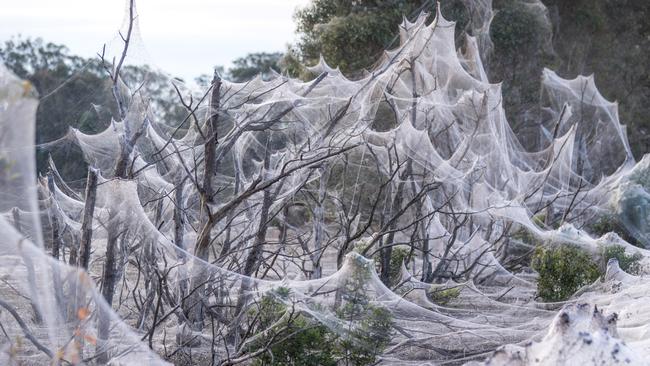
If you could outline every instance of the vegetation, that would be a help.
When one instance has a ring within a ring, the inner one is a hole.
[[[281,70],[279,63],[283,55],[279,52],[273,53],[259,52],[261,53],[251,53],[244,57],[239,58],[233,61],[233,67],[227,70],[225,77],[229,80],[236,82],[244,82],[250,80],[259,74],[264,80],[271,78],[271,71],[280,72]]]
[[[579,289],[584,286],[593,283],[601,274],[599,267],[592,259],[588,253],[574,246],[568,245],[561,245],[557,247],[551,248],[538,247],[533,256],[531,264],[532,268],[539,273],[537,288],[537,293],[539,297],[545,301],[553,302],[566,300]]]
[[[643,66],[650,62],[650,28],[645,20],[650,12],[650,3],[629,1],[613,4],[604,0],[570,2],[555,0],[542,1],[553,15],[555,34],[550,34],[541,11],[513,0],[494,1],[495,16],[492,22],[490,35],[495,48],[486,65],[492,81],[503,82],[505,108],[514,129],[524,137],[529,113],[540,102],[539,88],[536,83],[530,83],[527,75],[541,75],[542,67],[549,66],[558,69],[563,76],[596,73],[605,96],[620,103],[621,118],[635,134],[630,134],[632,148],[636,154],[647,153],[650,129],[644,116],[650,114],[650,73]],[[315,64],[322,54],[329,64],[352,76],[371,66],[385,49],[396,46],[398,25],[404,15],[412,19],[422,10],[434,12],[434,2],[424,0],[360,1],[316,0],[296,13],[295,18],[300,41],[284,53],[252,53],[234,61],[233,67],[223,73],[226,79],[243,82],[259,73],[268,78],[270,70],[306,77],[309,73],[299,64]],[[30,80],[43,98],[40,104],[37,117],[37,144],[52,141],[66,135],[69,126],[91,133],[103,130],[115,111],[109,85],[98,61],[71,55],[65,46],[45,42],[40,39],[18,39],[7,40],[0,48],[0,57],[19,77]],[[84,176],[86,169],[77,149],[64,149],[53,154],[63,176],[78,179]],[[441,1],[444,16],[457,22],[457,39],[461,40],[470,22],[469,12],[460,0]],[[181,115],[173,90],[162,88],[147,92],[166,113]],[[151,83],[152,79],[166,79],[161,75],[143,68],[125,68],[123,77],[149,75],[147,86],[164,83]],[[39,171],[45,166],[46,151],[39,151]]]
[[[514,129],[522,136],[529,132],[530,112],[540,103],[539,85],[530,82],[530,75],[541,75],[543,67],[551,67],[567,77],[595,74],[606,98],[620,102],[621,118],[635,134],[630,134],[632,148],[637,156],[650,150],[650,127],[646,117],[650,112],[650,73],[643,65],[650,63],[650,27],[646,20],[650,12],[650,2],[634,1],[581,0],[577,1],[547,0],[541,1],[548,9],[548,17],[542,8],[516,0],[498,0],[493,2],[495,14],[489,30],[495,51],[485,60],[490,80],[503,83],[505,110]],[[404,15],[412,20],[421,10],[434,11],[435,2],[426,0],[360,1],[317,0],[296,13],[297,30],[302,39],[285,55],[284,68],[292,75],[304,75],[305,71],[297,63],[315,64],[321,53],[329,65],[353,76],[373,64],[382,51],[395,45],[397,26]],[[460,0],[441,1],[442,11],[446,18],[457,22],[457,42],[467,33],[471,13]],[[536,140],[532,137],[523,142],[532,144]]]
[[[602,252],[603,268],[606,268],[607,263],[610,259],[614,258],[618,260],[619,266],[624,272],[635,275],[639,274],[641,270],[640,261],[643,257],[639,252],[635,253],[631,255],[625,253],[625,247],[618,245],[612,245],[604,248]]]
[[[503,8],[496,14],[490,29],[490,36],[497,49],[495,53],[501,56],[515,57],[521,54],[522,50],[532,50],[541,48],[544,34],[539,31],[543,26],[539,17],[534,13],[527,10],[524,6],[517,2],[513,2],[508,6]]]
[[[296,54],[290,54],[299,57],[300,61],[307,64],[316,64],[321,54],[331,66],[338,67],[344,72],[351,75],[371,66],[381,55],[385,49],[396,45],[398,28],[403,16],[416,16],[420,10],[432,10],[426,6],[429,2],[420,0],[397,0],[385,1],[365,0],[351,1],[329,0],[314,0],[307,6],[296,13],[297,30],[301,37],[300,41],[296,46]]]
[[[99,60],[94,58],[87,59],[70,53],[66,46],[43,41],[42,39],[16,38],[0,43],[0,57],[6,66],[19,77],[31,81],[40,96],[36,128],[36,144],[52,142],[65,137],[71,127],[86,133],[93,134],[105,129],[117,111],[111,87]],[[186,111],[178,102],[177,96],[167,76],[147,66],[124,66],[121,76],[128,85],[143,85],[142,93],[150,100],[150,107],[155,110],[157,117],[172,124],[174,128],[185,119]],[[234,66],[225,72],[227,79],[240,82],[247,80],[259,74],[268,79],[270,70],[280,71],[279,61],[281,57],[281,53],[253,53],[234,61]],[[70,147],[51,151],[44,149],[38,150],[38,170],[44,172],[47,166],[47,157],[50,152],[62,175],[72,181],[85,177],[87,168],[79,149]]]
[[[301,313],[290,305],[290,290],[286,288],[279,288],[262,297],[255,308],[249,312],[249,316],[256,321],[255,330],[262,335],[250,344],[250,352],[267,349],[255,358],[254,365],[272,365],[279,366],[289,365],[322,366],[343,364],[347,365],[370,365],[375,363],[377,357],[387,345],[390,340],[392,321],[390,313],[387,309],[359,300],[365,296],[358,294],[351,297],[346,297],[347,301],[336,313],[348,326],[339,333],[332,332],[329,328]]]
[[[40,96],[36,120],[36,143],[41,144],[63,139],[72,127],[82,132],[92,134],[104,130],[110,122],[112,116],[117,115],[115,102],[111,90],[111,86],[98,59],[87,59],[70,54],[69,50],[63,45],[46,42],[39,38],[31,39],[16,38],[6,41],[0,48],[0,57],[8,68],[19,77],[30,81]],[[184,109],[177,102],[175,93],[166,76],[146,66],[128,66],[123,69],[122,78],[130,85],[143,85],[142,93],[150,99],[150,106],[161,119],[179,123],[185,116]],[[47,155],[51,154],[62,175],[72,181],[85,177],[87,169],[80,150],[69,145],[58,149],[37,149],[38,170],[42,172],[47,168]]]
[[[427,293],[427,294],[431,300],[435,303],[439,305],[448,305],[452,301],[460,296],[460,287],[452,287],[450,288],[446,288],[442,289],[436,288],[437,289],[431,288]]]
[[[394,247],[392,250],[390,260],[389,277],[390,285],[392,286],[397,285],[401,278],[401,274],[402,264],[405,263],[407,264],[410,259],[410,249],[403,247]]]
[[[603,215],[594,221],[589,227],[589,231],[595,236],[599,237],[607,233],[614,232],[620,237],[627,242],[638,247],[642,247],[641,243],[624,228],[620,221],[616,219],[613,215]]]
[[[538,296],[545,301],[562,301],[567,299],[583,286],[590,284],[603,275],[608,261],[612,258],[617,259],[622,270],[628,273],[636,275],[641,271],[640,261],[643,257],[640,253],[626,254],[625,247],[618,245],[612,245],[604,247],[598,259],[594,259],[589,253],[577,247],[567,244],[552,248],[545,248],[539,245],[534,254],[530,266],[539,273],[538,286]]]
[[[30,81],[38,92],[40,97],[36,126],[36,144],[48,142],[64,137],[70,127],[77,128],[84,132],[95,133],[105,128],[111,117],[112,97],[109,84],[105,80],[99,64],[70,54],[65,46],[45,42],[40,39],[11,39],[0,45],[0,57],[8,68],[19,77]],[[86,168],[79,150],[63,149],[52,154],[55,161],[68,162],[58,165],[62,174],[74,180],[85,176]],[[39,151],[38,160],[40,171],[45,166],[47,155],[46,151]],[[93,108],[93,105],[104,106],[108,108]]]
[[[392,317],[388,310],[380,306],[371,304],[369,300],[369,291],[367,287],[370,281],[372,272],[371,267],[372,263],[359,255],[351,264],[353,270],[345,279],[340,290],[340,294],[342,305],[336,310],[337,318],[345,320],[346,329],[342,329],[344,335],[340,339],[338,349],[340,360],[344,365],[366,365],[373,364],[377,356],[381,354],[390,341],[393,326]]]
[[[483,230],[484,220],[475,220],[471,201],[455,208],[452,199],[436,209],[423,206],[449,196],[445,181],[411,167],[413,155],[398,153],[399,140],[382,155],[348,152],[335,144],[320,145],[340,121],[359,121],[359,111],[367,106],[365,98],[353,98],[339,110],[339,95],[327,96],[333,89],[317,80],[304,90],[275,86],[265,90],[233,90],[216,75],[213,79],[198,118],[190,106],[181,107],[165,76],[145,67],[125,67],[108,83],[98,62],[70,55],[63,46],[28,40],[7,42],[0,50],[0,55],[19,76],[30,80],[41,93],[37,142],[53,141],[65,135],[69,126],[91,133],[103,130],[112,116],[126,116],[119,97],[111,95],[111,85],[117,90],[119,77],[134,88],[147,78],[144,106],[170,125],[152,124],[157,129],[115,132],[121,143],[115,150],[115,190],[102,189],[101,202],[107,202],[109,225],[92,224],[97,184],[87,184],[82,221],[67,228],[71,238],[86,237],[89,257],[93,226],[97,231],[95,244],[108,249],[93,251],[93,261],[105,255],[101,294],[112,307],[116,280],[126,273],[120,263],[132,264],[145,285],[146,301],[136,286],[125,298],[132,297],[138,311],[140,331],[147,331],[151,349],[160,310],[180,308],[177,317],[201,334],[208,316],[235,340],[224,339],[225,351],[246,351],[243,361],[261,365],[373,365],[390,342],[394,326],[391,312],[374,297],[374,262],[357,255],[343,270],[336,288],[328,292],[334,306],[309,304],[321,315],[317,319],[299,308],[288,288],[279,288],[262,297],[251,310],[244,306],[254,289],[253,280],[274,270],[279,255],[295,261],[305,274],[307,258],[318,265],[325,248],[335,248],[337,263],[350,249],[366,254],[375,246],[381,246],[382,282],[393,286],[399,279],[401,264],[414,254],[422,257],[423,282],[447,278],[469,280],[486,265],[479,259],[494,248],[472,247],[472,237],[481,238],[499,250],[500,241],[525,242],[523,256],[539,274],[538,296],[547,301],[563,301],[602,274],[604,263],[615,257],[626,272],[639,273],[641,254],[627,254],[622,246],[605,247],[597,258],[572,245],[545,246],[523,229],[493,240],[500,230],[511,223],[490,217],[489,229]],[[504,81],[504,106],[517,130],[540,104],[539,85],[529,81],[547,63],[570,75],[596,69],[603,75],[627,75],[612,83],[612,95],[625,91],[636,114],[648,110],[650,79],[644,67],[649,59],[639,48],[646,47],[650,34],[642,18],[648,13],[642,5],[620,5],[640,14],[631,20],[630,36],[617,43],[622,24],[610,15],[608,3],[596,1],[592,9],[583,0],[578,8],[560,1],[553,2],[555,34],[541,32],[546,25],[542,14],[518,0],[495,1],[497,12],[490,32],[497,53],[485,61],[492,81]],[[315,0],[295,16],[302,39],[282,61],[279,53],[255,53],[239,59],[224,75],[229,80],[244,81],[261,72],[268,79],[270,70],[301,73],[300,62],[314,63],[322,53],[329,63],[356,77],[385,49],[395,45],[398,20],[433,6],[433,1]],[[124,168],[130,159],[132,166],[141,151],[156,146],[152,138],[170,135],[164,158],[146,156],[153,177],[158,173],[166,190],[157,191],[143,185],[145,174],[126,177]],[[388,100],[423,99],[433,91],[418,95],[414,76],[407,96],[386,97],[395,90],[385,89],[382,102],[369,94],[368,100],[379,109],[371,128],[385,132],[397,125],[396,112]],[[293,199],[307,202],[301,224],[285,226],[279,243],[299,250],[270,256],[269,225],[291,224],[289,212],[279,213]],[[209,265],[192,266],[192,277],[169,285],[159,263],[181,263],[181,249],[190,249]],[[194,158],[187,165],[173,138],[176,133],[160,134],[155,130],[173,126],[190,113],[198,132],[185,151]],[[84,175],[85,163],[78,153],[59,149],[55,157],[65,177],[74,180]],[[160,237],[171,237],[168,209],[162,208],[173,184],[174,246],[167,252],[154,252],[145,235],[153,231],[153,244]],[[48,210],[52,242],[60,240],[56,189],[49,184],[41,202]],[[333,128],[316,141],[302,131],[288,128],[296,121],[313,120]],[[461,0],[444,1],[445,12],[463,30],[471,21]],[[433,238],[430,218],[442,218],[436,222],[453,234],[442,252],[428,245],[445,237]],[[456,286],[426,293],[436,304],[447,305],[459,297],[461,290]],[[614,219],[607,217],[593,224],[593,232],[621,232]],[[307,100],[315,89],[313,106],[270,97],[275,90]],[[222,268],[238,269],[246,280],[226,285],[227,277],[207,272],[222,273]],[[137,185],[137,195],[122,195],[132,202],[121,202],[120,195],[106,196],[131,182]],[[54,259],[80,265],[72,249],[66,254],[52,249]],[[549,218],[541,214],[532,219],[540,227],[556,225],[549,206]],[[15,162],[0,157],[0,180],[6,187],[10,178],[1,174]],[[237,306],[211,306],[212,299],[232,299],[237,292]],[[99,327],[98,340],[107,341],[110,328],[105,320]],[[324,238],[321,230],[325,225],[343,228],[334,235]],[[429,66],[413,67],[419,54],[410,59],[412,77]],[[352,188],[345,182],[353,167],[359,165]],[[606,46],[621,53],[610,59],[603,57]],[[640,132],[633,137],[644,141],[644,122],[636,122]],[[145,216],[157,230],[141,230]],[[473,182],[458,192],[479,192]],[[408,249],[392,245],[410,237]],[[586,41],[574,35],[587,29],[590,38]],[[128,212],[117,220],[112,212],[117,208]],[[293,172],[306,173],[304,183],[292,176]],[[64,218],[77,222],[78,208],[71,214]],[[544,46],[552,40],[558,56]],[[457,251],[457,244],[466,245],[472,252]],[[183,300],[180,306],[169,293],[177,293]],[[310,239],[309,220],[317,224]],[[388,167],[388,180],[383,184],[384,166]],[[441,264],[433,272],[430,258]],[[219,133],[224,126],[234,127],[229,133]],[[575,22],[565,22],[576,9]],[[573,51],[572,42],[586,46]],[[164,256],[179,252],[172,262]],[[454,113],[461,125],[467,119]],[[99,362],[108,355],[103,351],[97,357]],[[573,199],[584,188],[581,181]],[[416,119],[417,100],[411,108]],[[290,195],[282,190],[292,183]],[[212,323],[213,346],[217,337]],[[573,201],[560,221],[565,221]],[[317,184],[324,188],[315,196]],[[179,347],[194,347],[177,341]],[[281,169],[273,164],[287,162]]]
[[[325,326],[299,313],[292,313],[293,309],[289,309],[286,304],[289,300],[290,290],[286,288],[280,288],[261,298],[254,310],[250,311],[250,317],[256,320],[256,330],[264,334],[261,338],[252,343],[250,347],[253,350],[268,346],[268,350],[257,357],[254,363],[256,365],[289,365],[322,366],[337,365],[334,356],[332,339],[333,335]]]

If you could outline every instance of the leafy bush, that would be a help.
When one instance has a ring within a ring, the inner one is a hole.
[[[603,268],[606,268],[606,265],[610,258],[615,258],[618,260],[620,268],[627,273],[635,275],[639,274],[641,269],[640,265],[640,261],[643,257],[640,253],[636,253],[629,255],[625,253],[625,247],[618,245],[614,245],[612,246],[608,246],[603,249],[602,256],[603,261],[604,265]]]
[[[393,322],[390,312],[383,307],[369,304],[366,295],[356,291],[348,292],[344,298],[345,302],[337,309],[336,314],[349,325],[338,334],[316,321],[296,311],[286,304],[289,300],[290,290],[286,288],[280,288],[262,297],[255,307],[249,313],[249,318],[254,320],[253,334],[261,334],[249,346],[251,352],[265,348],[269,350],[256,357],[253,364],[258,366],[267,365],[281,366],[288,365],[324,366],[345,365],[367,365],[374,364],[378,355],[383,351],[390,341]],[[351,280],[358,283],[360,278],[353,275]]]
[[[342,317],[348,317],[350,324],[356,324],[355,328],[350,328],[346,336],[340,338],[336,344],[335,349],[337,354],[344,365],[369,365],[374,364],[378,355],[380,355],[389,343],[391,338],[392,322],[392,317],[389,311],[385,308],[367,304],[360,306],[349,303],[337,313]]]
[[[574,246],[566,245],[562,245],[555,248],[548,248],[538,247],[535,252],[532,259],[531,267],[539,273],[537,288],[537,293],[540,298],[546,301],[562,301],[567,299],[583,286],[594,282],[600,275],[600,271],[597,263],[592,259],[588,253]]]
[[[612,258],[616,258],[621,269],[627,273],[636,275],[640,273],[641,267],[640,261],[643,257],[640,253],[626,254],[625,247],[618,245],[613,245],[603,248],[599,260],[595,260],[585,251],[573,246],[565,244],[554,248],[545,248],[540,246],[536,249],[531,262],[531,267],[539,273],[537,288],[537,295],[545,301],[562,301],[567,299],[583,286],[593,283],[599,276],[603,275],[608,261]]]
[[[346,321],[347,329],[343,329],[343,336],[336,346],[342,365],[365,365],[374,364],[376,359],[390,342],[393,323],[391,314],[387,309],[371,303],[367,295],[370,291],[367,287],[371,279],[373,262],[361,256],[357,256],[350,262],[351,272],[344,280],[340,292],[341,304],[336,311],[338,317]]]
[[[262,337],[252,342],[250,346],[252,350],[268,347],[268,351],[261,354],[254,361],[253,365],[304,365],[309,366],[336,365],[331,339],[332,335],[326,327],[301,314],[294,314],[284,302],[289,298],[290,290],[282,287],[261,298],[256,307],[249,312],[250,319],[255,319],[255,331],[262,332]]]

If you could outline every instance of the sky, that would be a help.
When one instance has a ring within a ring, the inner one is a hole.
[[[140,42],[135,43],[131,53],[134,59],[152,64],[173,75],[189,80],[201,74],[211,74],[214,67],[218,65],[228,67],[234,59],[252,52],[269,52],[286,50],[286,45],[296,40],[293,17],[296,8],[307,4],[309,0],[137,0]],[[117,35],[125,17],[127,0],[0,0],[0,43],[18,34],[27,37],[40,37],[47,41],[66,45],[73,54],[89,57],[95,56],[105,43],[116,50],[120,43]]]

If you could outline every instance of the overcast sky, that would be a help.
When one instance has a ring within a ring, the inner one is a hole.
[[[309,0],[137,0],[139,27],[144,47],[134,47],[134,56],[147,61],[174,75],[189,79],[202,74],[210,74],[215,65],[228,66],[234,59],[250,52],[265,51],[283,51],[287,44],[295,40],[295,27],[292,17],[296,8],[306,4]],[[2,42],[16,34],[33,37],[40,37],[47,41],[64,44],[75,54],[90,57],[100,51],[104,43],[117,44],[116,35],[124,18],[125,0],[0,0],[0,41]]]

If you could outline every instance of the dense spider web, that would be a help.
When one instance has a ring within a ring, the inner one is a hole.
[[[76,131],[38,148],[56,149],[71,143],[79,147],[98,178],[88,271],[66,263],[83,236],[82,224],[87,198],[83,190],[71,189],[54,174],[36,179],[33,138],[37,101],[29,86],[0,65],[0,216],[2,363],[40,364],[51,358],[67,363],[162,364],[178,352],[192,352],[195,362],[245,361],[249,347],[274,329],[252,328],[253,314],[262,297],[271,294],[290,309],[344,337],[374,336],[360,320],[342,316],[340,309],[357,295],[374,308],[387,310],[392,320],[392,338],[380,358],[383,364],[429,364],[476,362],[491,356],[490,364],[569,364],[589,360],[612,364],[620,360],[640,364],[650,356],[644,279],[621,272],[616,262],[609,262],[606,278],[580,291],[566,306],[535,301],[535,273],[507,269],[513,252],[529,250],[533,244],[512,233],[523,233],[546,245],[576,245],[594,253],[614,243],[642,256],[642,272],[646,271],[649,254],[611,233],[596,239],[581,228],[604,213],[615,214],[640,243],[647,243],[648,158],[635,163],[615,106],[598,92],[592,76],[566,80],[546,69],[542,76],[543,101],[534,150],[525,147],[511,130],[504,114],[500,84],[489,84],[480,55],[489,48],[490,9],[483,9],[484,16],[462,51],[455,50],[454,25],[438,14],[429,25],[426,14],[400,25],[400,46],[387,53],[361,80],[350,80],[322,60],[310,70],[319,77],[307,82],[278,75],[266,82],[259,77],[243,84],[220,80],[204,91],[181,90],[198,101],[186,121],[159,121],[145,94],[122,83],[116,92],[125,104],[124,115],[95,136]],[[380,257],[390,248],[407,248],[412,252],[395,281],[388,279]],[[213,146],[215,158],[210,200],[205,201],[205,146]],[[104,298],[107,257],[115,258],[115,289],[110,305]],[[458,297],[444,305],[431,300],[432,290],[457,289]],[[116,177],[116,164],[126,150],[128,164],[125,176]],[[202,253],[196,244],[207,227],[210,247]],[[553,230],[539,217],[561,217],[562,226]],[[62,245],[54,257],[52,233],[57,232]]]

